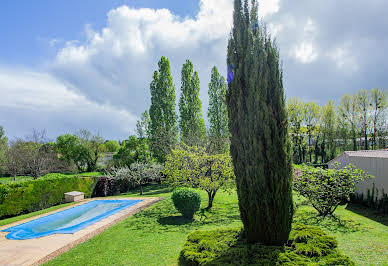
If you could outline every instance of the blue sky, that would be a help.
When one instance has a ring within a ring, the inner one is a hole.
[[[199,4],[197,0],[187,0],[183,1],[175,0],[57,0],[2,0],[0,3],[0,15],[1,19],[0,34],[7,37],[1,39],[0,64],[25,65],[38,65],[55,55],[57,49],[50,46],[50,40],[55,39],[60,41],[71,40],[85,41],[85,25],[89,25],[95,29],[100,29],[106,25],[106,15],[109,10],[125,5],[136,8],[142,8],[146,7],[156,9],[165,8],[169,9],[173,13],[183,17],[187,16],[192,17],[196,15],[199,9]]]
[[[168,0],[0,0],[0,122],[9,138],[27,136],[34,129],[46,129],[48,136],[53,139],[60,134],[71,133],[83,128],[111,139],[124,139],[133,134],[137,119],[150,105],[149,85],[161,55],[169,58],[178,100],[180,92],[180,70],[186,59],[190,59],[199,75],[201,88],[200,95],[205,121],[208,105],[208,86],[212,66],[216,66],[222,74],[226,74],[226,52],[228,36],[232,25],[233,0]],[[260,0],[259,15],[267,24],[268,29],[277,41],[283,63],[285,92],[287,97],[297,96],[306,101],[314,100],[322,105],[333,99],[337,104],[343,94],[356,92],[361,89],[388,88],[388,64],[386,48],[388,44],[388,19],[385,13],[388,8],[388,2],[384,0],[356,1],[352,0],[297,0]]]

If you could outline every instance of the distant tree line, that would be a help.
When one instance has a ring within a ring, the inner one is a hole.
[[[188,60],[183,64],[181,72],[181,92],[178,104],[179,110],[179,118],[176,111],[176,102],[175,87],[172,78],[169,60],[163,56],[158,63],[158,69],[154,72],[152,81],[150,85],[151,99],[151,105],[149,109],[143,112],[140,118],[137,122],[136,129],[137,136],[130,136],[129,139],[124,141],[124,144],[114,156],[114,160],[116,164],[128,166],[135,161],[148,162],[154,160],[161,163],[165,162],[166,156],[180,143],[190,146],[200,146],[206,148],[206,151],[211,154],[217,154],[224,153],[229,151],[229,140],[228,121],[225,97],[226,95],[226,83],[225,78],[220,75],[217,68],[213,67],[211,74],[211,79],[208,92],[209,96],[209,107],[207,112],[210,125],[209,130],[206,129],[202,113],[202,104],[199,97],[200,87],[200,82],[197,71],[195,71],[192,63]]]
[[[56,141],[51,141],[47,138],[45,130],[39,131],[34,129],[31,134],[24,138],[17,138],[10,140],[6,137],[4,129],[0,125],[0,176],[11,176],[15,178],[18,176],[31,176],[35,178],[51,172],[68,173],[91,171],[98,170],[99,166],[97,164],[98,160],[104,152],[115,152],[121,147],[118,142],[113,140],[105,141],[98,135],[94,135],[87,130],[81,130],[73,134],[66,134],[58,136]]]
[[[315,101],[305,102],[296,97],[288,99],[287,104],[288,117],[290,129],[290,137],[292,144],[294,163],[325,163],[337,156],[341,152],[345,151],[379,149],[387,148],[388,142],[388,129],[387,96],[385,91],[381,89],[373,89],[371,90],[362,90],[352,95],[347,94],[343,95],[338,106],[335,106],[332,100],[322,106],[318,105]]]

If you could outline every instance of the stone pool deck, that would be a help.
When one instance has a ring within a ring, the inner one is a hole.
[[[142,201],[121,211],[91,225],[73,234],[55,234],[40,238],[24,240],[10,240],[5,238],[5,235],[9,232],[0,232],[0,265],[40,265],[69,250],[79,244],[95,236],[114,224],[132,215],[162,199],[157,197],[145,197],[141,198],[135,197],[113,197],[115,199],[141,199]],[[101,199],[108,199],[112,197],[105,197],[103,198],[95,198],[82,200],[78,203],[50,212],[13,223],[0,227],[1,230],[60,211],[85,203],[92,200]]]

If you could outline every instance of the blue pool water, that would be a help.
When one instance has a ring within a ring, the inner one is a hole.
[[[11,232],[5,236],[8,239],[20,240],[25,239],[31,239],[46,236],[53,234],[69,234],[74,233],[109,216],[118,212],[141,201],[142,200],[94,200],[87,203],[80,205],[43,217],[15,226],[6,229],[1,231]]]

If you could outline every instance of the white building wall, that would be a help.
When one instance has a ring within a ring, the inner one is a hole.
[[[378,198],[382,198],[383,192],[388,194],[388,158],[367,157],[349,156],[344,153],[344,154],[333,160],[329,163],[329,168],[333,168],[334,164],[337,160],[341,165],[343,167],[350,163],[356,167],[376,177],[367,181],[363,181],[357,184],[357,188],[356,193],[363,193],[365,198],[368,192],[368,188],[372,193],[373,183],[378,192]]]

